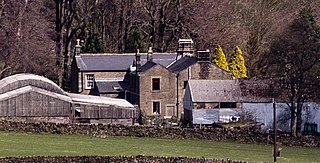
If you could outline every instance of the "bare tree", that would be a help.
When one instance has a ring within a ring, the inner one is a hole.
[[[316,23],[311,9],[307,8],[302,10],[299,15],[282,34],[279,34],[272,43],[270,48],[270,52],[265,54],[263,63],[265,70],[265,75],[272,78],[275,82],[273,86],[277,88],[282,98],[287,99],[291,114],[291,130],[292,134],[300,136],[301,135],[302,121],[302,112],[303,104],[308,101],[314,101],[319,100],[319,79],[320,73],[319,69],[320,61],[320,29]]]
[[[1,52],[0,56],[2,67],[1,77],[5,77],[11,74],[21,72],[36,73],[34,74],[44,75],[54,80],[56,77],[53,72],[54,67],[53,63],[53,44],[48,35],[48,29],[49,25],[42,13],[43,5],[41,1],[27,0],[23,1],[15,2],[7,1],[2,1],[1,6],[2,8],[0,32],[0,40],[4,43],[0,45]]]

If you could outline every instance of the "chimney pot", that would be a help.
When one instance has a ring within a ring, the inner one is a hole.
[[[152,61],[152,56],[153,52],[152,47],[149,47],[149,49],[147,55],[147,61]]]
[[[76,46],[80,46],[80,39],[76,39],[77,44],[76,45]]]
[[[76,39],[76,41],[75,52],[76,56],[79,56],[81,51],[80,39]]]
[[[140,71],[141,65],[141,56],[139,50],[140,49],[137,49],[136,56],[136,70],[139,71]]]
[[[148,52],[148,54],[152,54],[153,52],[152,47],[149,47]]]

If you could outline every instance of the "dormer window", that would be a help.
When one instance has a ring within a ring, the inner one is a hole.
[[[85,82],[85,86],[87,86],[84,88],[89,89],[93,89],[94,87],[94,74],[87,74],[85,80],[86,78]]]

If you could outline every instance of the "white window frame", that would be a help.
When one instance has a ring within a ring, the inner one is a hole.
[[[93,89],[94,87],[94,74],[86,74],[85,77],[85,89]],[[91,83],[90,85],[88,84]]]
[[[152,105],[151,110],[152,108],[152,114],[156,115],[160,115],[161,113],[161,101],[159,100],[153,100],[151,104]],[[153,109],[154,104],[153,106],[154,102],[158,102],[159,104],[159,113],[154,114],[156,113],[154,112],[153,111],[154,107]]]

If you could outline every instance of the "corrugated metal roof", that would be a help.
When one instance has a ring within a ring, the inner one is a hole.
[[[76,56],[76,61],[77,65],[81,72],[82,71],[127,71],[133,63],[135,59],[135,54],[131,53],[127,53],[125,54],[81,54],[80,56]],[[152,53],[153,61],[154,62],[160,64],[166,67],[168,65],[174,61],[176,57],[176,54],[172,53],[154,53],[153,55]],[[147,61],[147,54],[143,53],[141,55],[141,63],[142,65],[146,63]]]
[[[112,98],[106,97],[96,96],[88,95],[84,95],[71,93],[67,93],[70,98],[71,96],[72,101],[75,103],[81,103],[97,105],[112,105],[122,107],[130,108],[134,109],[134,106],[130,103],[127,101],[123,99]]]
[[[189,80],[188,84],[190,89],[192,101],[195,102],[238,102],[242,100],[241,91],[238,80]]]
[[[71,98],[67,96],[63,95],[53,92],[52,92],[42,89],[32,86],[26,86],[12,91],[1,94],[0,95],[0,101],[6,100],[10,98],[15,97],[22,94],[30,92],[36,92],[42,94],[58,99],[69,102],[71,102]]]
[[[59,90],[59,93],[64,94],[63,88],[62,90],[57,84],[45,77],[33,74],[24,73],[20,73],[20,74],[11,75],[11,76],[5,78],[0,81],[0,90],[5,87],[9,84],[10,84],[21,81],[28,80],[34,80],[43,82],[47,83],[51,85],[56,89]]]

